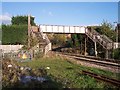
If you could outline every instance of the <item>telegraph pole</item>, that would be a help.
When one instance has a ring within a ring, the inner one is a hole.
[[[28,48],[30,48],[30,25],[31,27],[30,22],[30,15],[28,15]]]
[[[117,22],[112,22],[117,25],[115,25],[116,29],[115,27],[116,31],[116,43],[118,43],[118,29]],[[114,60],[114,41],[113,43],[113,56],[112,56]]]
[[[116,33],[117,31],[116,41],[118,44],[118,25],[117,23],[117,28]]]
[[[117,22],[113,22],[117,25],[115,25],[116,27],[116,43],[118,43],[118,27]]]

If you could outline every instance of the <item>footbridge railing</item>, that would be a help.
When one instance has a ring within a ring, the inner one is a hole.
[[[92,29],[87,29],[85,33],[87,36],[95,42],[97,42],[102,45],[105,49],[112,49],[113,47],[113,41],[108,38],[107,36],[99,34],[98,32]]]

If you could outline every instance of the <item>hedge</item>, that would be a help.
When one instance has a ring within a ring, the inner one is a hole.
[[[13,45],[20,44],[25,44],[27,39],[27,25],[2,25],[2,44],[5,45],[9,44]]]

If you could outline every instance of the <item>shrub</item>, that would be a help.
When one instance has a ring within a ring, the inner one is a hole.
[[[116,49],[114,51],[114,58],[116,59],[120,59],[120,48]]]
[[[50,36],[49,34],[48,36],[51,41],[53,45],[64,45],[66,41],[66,37],[65,34],[54,34]]]
[[[28,23],[28,16],[13,16],[11,21],[12,23],[12,25],[27,25]],[[30,21],[31,25],[35,25],[34,18],[35,17],[30,17]]]

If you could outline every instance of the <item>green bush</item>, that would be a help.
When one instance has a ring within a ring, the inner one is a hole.
[[[116,59],[120,59],[120,48],[116,49],[114,51],[114,58]]]
[[[80,34],[71,34],[71,41],[73,45],[71,46],[78,47],[79,47],[81,42],[85,41],[83,40],[83,36]]]
[[[66,41],[66,37],[65,34],[53,34],[51,37],[49,34],[49,39],[50,39],[53,45],[64,45]]]
[[[3,45],[12,44],[12,45],[17,44],[25,44],[27,37],[27,25],[2,25],[2,43]]]
[[[13,16],[11,21],[12,23],[12,25],[27,25],[28,23],[28,16]],[[34,21],[34,17],[30,17],[30,21],[31,25],[35,25]]]
[[[115,42],[116,38],[116,33],[113,29],[113,28],[112,24],[106,21],[103,21],[101,24],[101,26],[87,26],[90,27],[95,30],[102,35],[105,35],[109,38]]]

